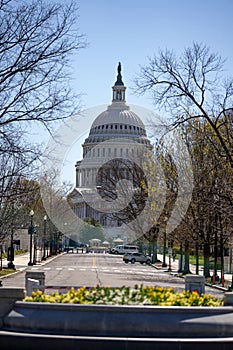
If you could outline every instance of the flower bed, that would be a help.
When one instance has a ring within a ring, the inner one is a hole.
[[[109,349],[113,350],[124,349],[132,350],[139,349],[150,349],[191,350],[196,349],[203,350],[210,346],[212,350],[218,350],[219,346],[225,350],[232,349],[233,343],[233,306],[223,306],[223,301],[210,295],[199,295],[195,292],[191,293],[178,293],[172,289],[136,286],[132,288],[126,287],[119,288],[101,287],[88,288],[84,287],[77,290],[71,289],[68,293],[48,295],[39,291],[21,301],[16,301],[10,312],[4,316],[2,322],[3,338],[0,334],[2,348],[13,348],[17,343],[17,349],[22,349],[28,348],[36,350],[44,350],[69,348],[69,350],[82,349],[90,350],[94,348],[100,350]]]
[[[73,288],[65,294],[61,294],[57,293],[49,294],[42,293],[41,291],[33,292],[31,297],[27,297],[23,300],[27,302],[65,303],[74,304],[93,304],[116,305],[147,305],[170,306],[223,306],[224,304],[223,300],[217,298],[211,295],[204,294],[200,295],[196,292],[176,292],[175,289],[169,288],[149,287],[141,285],[135,285],[133,288],[124,286],[120,288],[102,287],[97,286],[92,288],[83,287],[76,290]]]

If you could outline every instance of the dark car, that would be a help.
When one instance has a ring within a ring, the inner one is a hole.
[[[133,253],[128,253],[124,254],[123,259],[124,262],[126,263],[131,262],[133,265],[136,262],[140,262],[141,264],[145,263],[147,264],[151,264],[151,258],[148,256],[141,253],[135,252]]]

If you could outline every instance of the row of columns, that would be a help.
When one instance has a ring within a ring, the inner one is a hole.
[[[83,169],[77,168],[76,171],[76,187],[79,188],[87,187],[88,188],[92,188],[97,186],[96,179],[97,173],[99,169],[97,168],[87,168]],[[133,181],[133,174],[132,169],[128,169],[127,167],[118,168],[116,169],[109,167],[110,168],[104,170],[103,177],[103,178],[108,179],[111,183],[111,180],[116,179],[116,180],[125,179],[132,181]],[[101,179],[100,177],[100,181],[101,183]]]
[[[94,158],[117,157],[140,156],[140,155],[142,151],[142,147],[146,145],[142,143],[135,143],[132,148],[119,147],[119,144],[114,147],[95,147],[91,148],[86,146],[84,148],[83,157],[86,158]]]
[[[77,168],[76,171],[76,187],[91,187],[95,186],[96,179],[96,175],[98,170],[97,168],[88,168],[84,169]]]

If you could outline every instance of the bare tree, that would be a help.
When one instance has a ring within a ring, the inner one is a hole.
[[[210,277],[210,257],[216,254],[216,250],[221,248],[223,260],[223,246],[226,247],[226,243],[229,242],[232,231],[230,225],[232,218],[232,207],[231,203],[232,199],[232,170],[228,161],[216,151],[216,144],[218,141],[213,130],[205,120],[201,119],[197,120],[190,120],[182,125],[183,136],[186,142],[192,162],[194,179],[194,185],[191,203],[185,217],[180,225],[173,233],[174,239],[181,242],[185,240],[189,241],[189,246],[196,250],[197,266],[196,272],[199,273],[198,268],[198,249],[203,250],[204,260],[204,273],[205,277]]]
[[[104,164],[99,171],[97,175],[97,182],[98,194],[110,203],[118,198],[117,189],[122,193],[122,209],[117,212],[112,212],[109,216],[113,220],[114,220],[120,224],[127,224],[136,218],[141,212],[145,206],[147,194],[146,183],[146,177],[139,165],[129,159],[117,158]],[[145,186],[141,185],[145,182]],[[125,179],[127,183],[124,182]]]
[[[85,46],[83,35],[79,34],[77,23],[77,9],[75,2],[69,1],[65,4],[60,2],[53,2],[49,3],[43,0],[18,2],[14,0],[0,2],[0,107],[0,129],[1,141],[0,148],[1,152],[19,152],[18,148],[11,135],[19,131],[24,132],[28,122],[35,122],[43,124],[48,129],[52,121],[67,117],[77,106],[77,97],[72,92],[69,86],[69,82],[71,75],[70,63],[72,55]]]
[[[228,161],[233,169],[232,128],[233,85],[233,79],[224,79],[222,76],[224,64],[224,60],[217,54],[210,52],[209,48],[202,44],[194,43],[192,47],[185,49],[182,55],[178,57],[170,50],[160,51],[157,56],[149,59],[148,65],[144,66],[135,81],[136,85],[135,91],[139,93],[144,93],[148,91],[152,94],[153,100],[156,107],[164,108],[172,119],[173,126],[177,126],[189,119],[203,117],[211,127],[219,141],[220,147],[218,150]]]
[[[53,123],[69,116],[78,108],[80,98],[72,92],[69,83],[72,77],[71,62],[73,57],[85,44],[84,36],[79,32],[76,2],[71,0],[66,2],[58,1],[48,2],[44,0],[19,1],[13,0],[1,0],[0,5],[0,165],[1,171],[0,180],[1,228],[0,235],[8,233],[8,228],[16,211],[22,207],[23,196],[28,199],[31,195],[35,206],[35,197],[36,185],[26,186],[22,182],[36,177],[37,162],[41,153],[41,148],[34,144],[30,144],[28,137],[30,128],[39,125],[50,131]]]

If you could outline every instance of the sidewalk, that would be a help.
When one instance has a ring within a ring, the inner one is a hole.
[[[15,255],[13,264],[14,263],[16,270],[22,271],[28,267],[29,257],[29,252],[24,254]],[[3,260],[3,265],[7,266],[7,259]]]
[[[166,261],[167,267],[162,267],[163,257],[163,255],[161,254],[157,254],[157,258],[162,262],[154,264],[155,268],[166,271],[168,271],[169,267],[169,258],[170,257],[166,256]],[[174,262],[172,257],[170,258],[170,262],[171,270],[168,272],[173,273],[178,273],[179,265],[179,260],[177,259],[176,258]],[[228,273],[227,275],[225,272],[224,276],[225,284],[225,289],[228,289],[228,286],[230,286],[232,281],[232,278],[233,274]],[[190,264],[190,271],[192,274],[196,274],[196,266],[192,264]],[[214,284],[208,284],[209,286],[218,287],[222,288],[221,283],[218,283]],[[202,275],[203,273],[203,266],[200,266],[199,269],[199,274]],[[217,271],[219,278],[221,275],[221,271]],[[213,273],[213,272],[211,269],[211,277]]]
[[[13,263],[14,263],[16,270],[15,274],[16,273],[22,271],[23,271],[29,267],[28,264],[28,263],[30,259],[29,252],[26,253],[17,255],[15,255]],[[63,253],[59,254],[47,258],[47,259],[40,262],[37,262],[35,266],[40,266],[44,265],[61,255]],[[3,267],[7,267],[7,265],[8,261],[5,259],[3,259]],[[10,276],[8,275],[4,275],[6,276],[2,276],[0,279],[2,279],[5,277]]]

